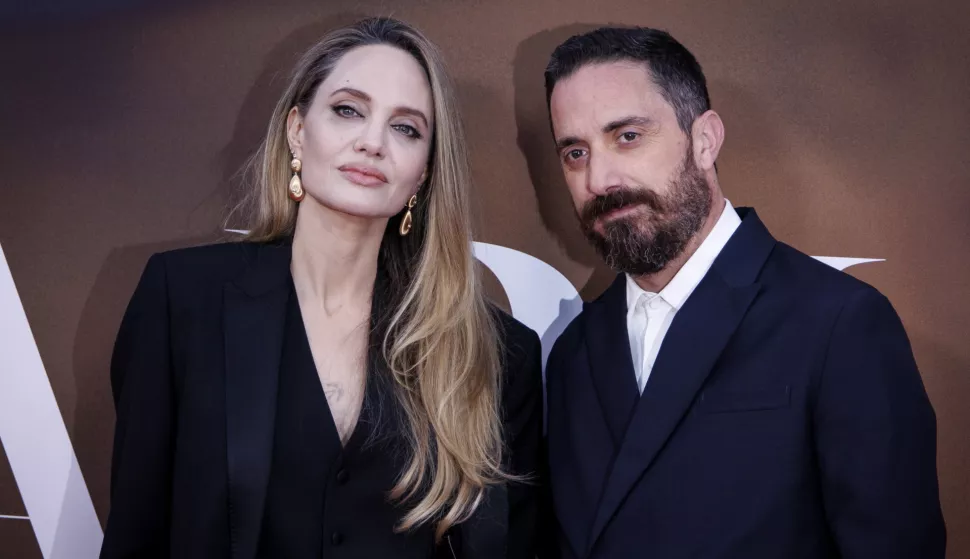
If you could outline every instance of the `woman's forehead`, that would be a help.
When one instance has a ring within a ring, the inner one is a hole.
[[[336,91],[347,88],[362,92],[368,96],[373,104],[389,107],[406,107],[420,110],[430,119],[433,115],[433,99],[429,82],[426,73],[418,61],[410,54],[396,47],[388,45],[367,45],[352,49],[339,60],[330,74],[321,85],[319,93],[329,96]]]

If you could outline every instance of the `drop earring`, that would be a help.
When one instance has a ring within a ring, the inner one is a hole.
[[[417,199],[417,195],[412,195],[407,204],[407,211],[403,217],[399,229],[400,236],[406,236],[412,228],[413,220],[411,210],[416,205]]]
[[[305,195],[300,175],[302,168],[302,161],[294,155],[290,163],[290,167],[293,173],[288,186],[288,194],[290,198],[296,202],[302,201]]]

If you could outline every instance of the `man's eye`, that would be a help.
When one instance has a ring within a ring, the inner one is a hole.
[[[579,149],[574,149],[566,152],[566,158],[570,160],[576,160],[580,158],[584,155],[584,151]]]
[[[635,132],[626,132],[621,135],[622,140],[626,142],[631,142],[636,140],[639,136],[639,134]]]

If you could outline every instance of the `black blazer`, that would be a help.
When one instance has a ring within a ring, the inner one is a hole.
[[[876,290],[773,239],[752,209],[739,209],[744,221],[671,323],[642,396],[638,392],[627,339],[625,285],[623,275],[572,322],[556,343],[547,364],[548,432],[552,489],[565,557],[623,557],[731,559],[860,558],[943,559],[946,535],[938,496],[935,419],[902,326],[890,303]]]
[[[111,506],[101,555],[102,559],[147,557],[252,559],[256,553],[272,457],[277,381],[290,279],[290,244],[233,243],[180,250],[152,255],[124,316],[113,354],[111,376],[117,414],[111,484]],[[535,333],[498,310],[506,377],[502,398],[504,423],[512,473],[527,474],[539,471],[542,407],[539,339]],[[534,557],[540,478],[530,483],[492,488],[474,517],[459,526],[462,558]]]

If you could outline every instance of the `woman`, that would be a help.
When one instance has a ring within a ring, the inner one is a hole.
[[[540,348],[536,334],[485,303],[472,258],[468,214],[469,172],[455,98],[436,47],[417,31],[396,20],[376,17],[328,34],[303,57],[276,108],[258,159],[253,218],[247,241],[157,254],[150,259],[118,333],[111,373],[117,411],[111,508],[101,557],[320,558],[534,557],[537,507],[541,403]]]

